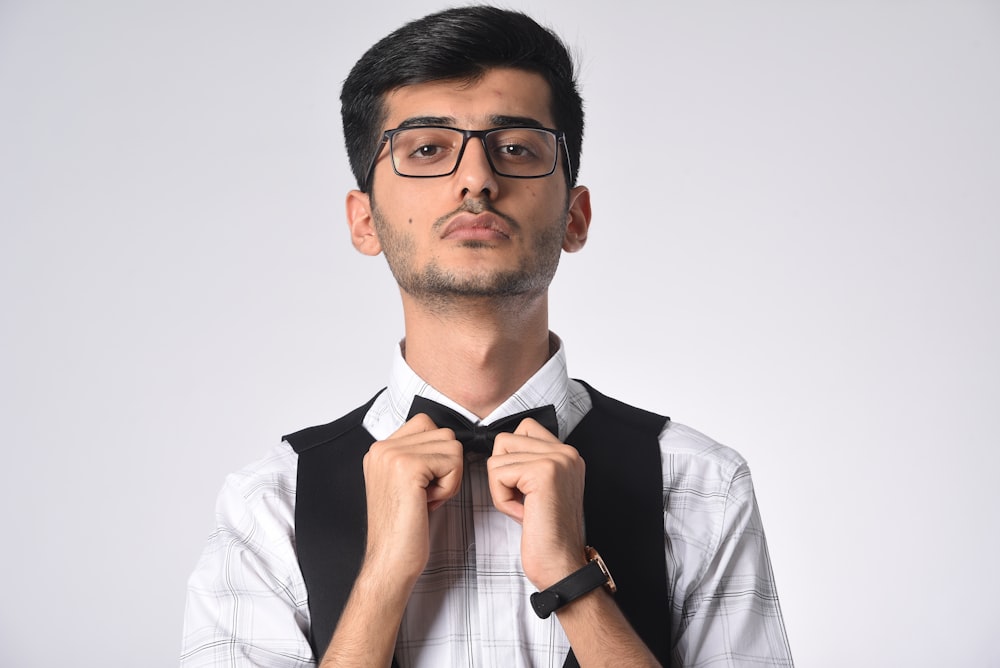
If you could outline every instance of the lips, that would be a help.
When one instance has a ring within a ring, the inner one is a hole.
[[[441,239],[475,239],[479,240],[498,239],[509,239],[511,235],[510,225],[500,217],[492,213],[487,212],[475,214],[466,212],[456,215],[444,228],[441,234]]]

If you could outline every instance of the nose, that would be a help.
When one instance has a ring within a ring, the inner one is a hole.
[[[495,199],[499,192],[499,181],[489,161],[483,139],[476,137],[471,137],[467,142],[456,171],[456,186],[462,198],[484,196],[490,199]]]

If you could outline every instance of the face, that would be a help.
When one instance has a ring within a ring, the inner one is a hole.
[[[348,215],[355,247],[367,254],[383,253],[404,294],[426,303],[447,303],[458,297],[512,297],[544,294],[555,272],[562,250],[577,251],[584,243],[590,216],[589,195],[585,187],[567,188],[562,148],[556,172],[543,178],[521,179],[499,176],[492,171],[480,139],[470,138],[456,172],[446,177],[408,178],[394,174],[388,147],[384,147],[375,166],[371,198],[355,190],[348,196]],[[553,127],[548,84],[540,75],[520,70],[493,69],[480,80],[437,82],[404,87],[387,95],[384,130],[412,124],[441,125],[472,130],[487,129],[515,124]]]

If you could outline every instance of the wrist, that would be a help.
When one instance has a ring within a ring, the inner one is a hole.
[[[404,605],[408,600],[411,592],[424,568],[424,564],[414,560],[404,561],[390,559],[368,554],[365,558],[355,580],[354,588],[363,590],[370,595],[382,597],[387,601],[402,601]]]
[[[538,589],[543,590],[548,588],[587,565],[588,561],[581,550],[580,553],[558,559],[551,560],[544,565],[544,569],[538,569],[538,573],[533,577],[529,575],[529,579]]]
[[[616,591],[616,586],[608,568],[595,549],[588,546],[585,550],[585,563],[545,589],[531,595],[530,599],[533,609],[540,618],[545,619],[553,612],[602,587],[612,594]]]

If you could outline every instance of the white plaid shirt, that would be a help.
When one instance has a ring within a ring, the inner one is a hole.
[[[660,438],[663,460],[665,547],[673,612],[669,632],[674,643],[673,666],[792,666],[791,658],[747,464],[737,453],[684,426],[669,421]],[[208,666],[315,666],[307,637],[310,625],[307,594],[294,549],[294,514],[297,455],[283,442],[262,460],[228,477],[217,502],[217,526],[188,584],[181,667]],[[395,653],[402,668],[561,666],[570,647],[555,615],[540,621],[528,604],[533,588],[520,567],[520,525],[493,509],[483,458],[468,460],[460,493],[430,516],[431,552],[427,567],[414,588],[399,631]],[[529,408],[552,403],[557,410],[560,438],[564,440],[592,406],[583,385],[568,378],[562,345],[556,353],[527,383],[482,422],[487,423]],[[429,386],[412,371],[397,350],[387,391],[379,395],[363,422],[376,439],[385,439],[403,424],[415,394],[453,407],[475,422],[477,418]]]

